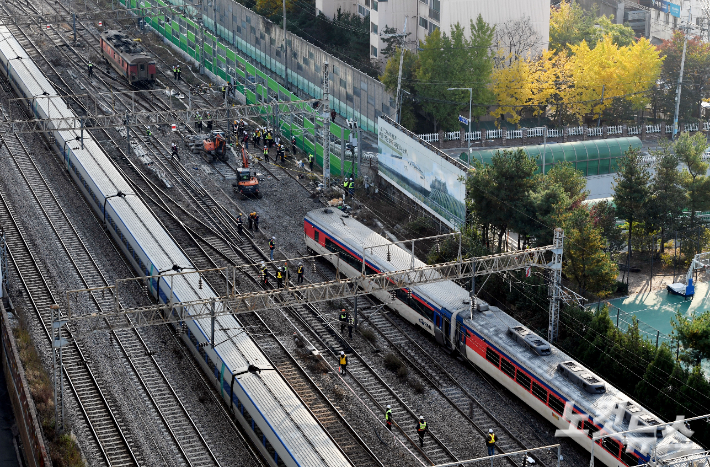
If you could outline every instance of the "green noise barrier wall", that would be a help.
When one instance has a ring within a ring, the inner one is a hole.
[[[273,126],[273,100],[294,102],[300,99],[267,75],[256,68],[234,50],[231,45],[222,43],[219,38],[206,31],[204,31],[204,58],[203,63],[206,69],[221,78],[234,84],[237,90],[245,96],[247,105],[264,104],[262,114]],[[278,123],[281,130],[282,137],[290,139],[295,136],[297,146],[306,153],[314,153],[316,164],[323,166],[323,151],[322,138],[316,138],[320,131],[321,123],[317,120],[317,111],[304,102],[301,114],[294,116],[283,115],[286,109],[279,113],[280,117]],[[167,22],[164,15],[145,17],[146,24],[152,28],[196,61],[200,63],[200,39],[192,30],[199,31],[200,26],[185,16],[178,15],[176,19]],[[335,176],[353,176],[357,174],[355,164],[350,160],[345,161],[344,174],[341,168],[341,157],[331,151],[335,148],[339,148],[339,143],[331,141],[330,162],[331,174]],[[330,132],[339,141],[343,138],[349,142],[350,130],[330,122]],[[121,4],[130,8],[150,7],[150,4],[135,0],[119,0]],[[214,27],[213,21],[204,15],[203,20],[207,28]],[[160,0],[154,0],[155,6],[169,6],[169,4]],[[235,76],[228,75],[229,69],[234,70]],[[178,21],[184,24],[182,32]]]

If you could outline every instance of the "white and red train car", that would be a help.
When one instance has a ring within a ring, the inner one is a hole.
[[[429,334],[441,345],[471,361],[560,430],[565,430],[579,444],[589,451],[592,445],[591,435],[601,432],[612,435],[597,442],[594,452],[596,458],[610,467],[637,466],[649,462],[654,446],[659,465],[669,465],[663,461],[686,454],[693,460],[688,465],[709,466],[702,447],[674,428],[653,428],[663,422],[639,404],[501,310],[481,302],[480,312],[472,312],[469,292],[450,280],[399,290],[393,295],[382,289],[374,289],[373,295],[404,318]],[[328,258],[350,277],[361,277],[364,250],[366,274],[406,270],[412,267],[412,254],[338,209],[322,208],[308,213],[304,220],[304,239],[309,250],[319,254],[331,254]],[[647,427],[646,432],[614,435],[631,427]],[[414,267],[426,266],[423,262],[414,259]],[[338,253],[338,262],[332,253]]]
[[[156,72],[156,65],[155,60],[148,55],[143,47],[137,42],[132,40],[122,32],[114,30],[109,30],[102,33],[100,39],[100,43],[102,54],[112,67],[131,84],[139,83],[150,83],[155,80]]]

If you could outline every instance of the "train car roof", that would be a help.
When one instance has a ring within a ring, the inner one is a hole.
[[[278,373],[266,370],[259,375],[245,374],[238,382],[294,456],[299,464],[305,466],[345,466],[350,465],[346,458]],[[184,268],[191,267],[189,260],[177,246],[140,199],[134,196],[108,198],[108,202],[157,268],[162,271],[170,270],[174,264]],[[0,25],[0,54],[10,59],[17,73],[31,95],[50,97],[37,100],[49,116],[56,117],[77,117],[60,96],[54,98],[56,91],[6,27]],[[84,150],[74,138],[79,135],[79,130],[61,132],[70,144],[84,170],[106,196],[115,195],[119,189],[127,194],[133,193],[130,187],[88,131],[84,132]],[[268,361],[248,335],[242,331],[232,317],[218,317],[217,321],[216,342],[222,342],[216,350],[232,371],[251,363],[263,368],[269,368]],[[179,300],[193,300],[216,297],[215,293],[206,285],[199,287],[196,275],[178,276],[174,282],[175,298]],[[210,320],[203,319],[195,321],[206,337],[210,334]]]
[[[634,410],[642,407],[606,381],[606,392],[602,394],[590,394],[575,385],[558,371],[558,365],[574,359],[556,347],[551,346],[551,355],[541,356],[517,343],[508,332],[510,328],[524,325],[500,309],[492,306],[486,311],[471,314],[469,292],[452,281],[443,281],[412,287],[413,292],[423,298],[449,318],[458,311],[461,320],[509,360],[525,369],[546,385],[548,390],[574,402],[575,407],[592,416],[596,424],[603,424],[606,432],[621,432],[629,429],[629,417],[624,416],[624,409]],[[312,223],[360,257],[366,251],[365,260],[382,271],[395,271],[409,269],[414,262],[414,267],[426,266],[424,262],[412,257],[411,252],[397,245],[350,216],[337,209],[323,208],[308,212],[304,220]],[[662,441],[657,448],[666,457],[677,455],[687,449],[698,450],[703,449],[680,433],[676,432]],[[656,439],[643,434],[628,434],[626,438],[632,438],[643,445],[647,440]],[[647,416],[659,423],[663,422],[645,409],[634,413],[638,416]],[[407,242],[399,242],[407,246]]]
[[[154,60],[141,45],[122,32],[117,30],[107,30],[102,33],[101,36],[106,41],[125,58],[132,64],[137,63],[149,63],[154,61]]]

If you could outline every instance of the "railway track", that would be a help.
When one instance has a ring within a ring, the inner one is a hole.
[[[305,405],[346,455],[353,465],[360,467],[383,467],[383,465],[361,439],[340,413],[340,409],[328,400],[318,386],[299,365],[295,358],[279,340],[264,321],[255,313],[245,313],[239,315],[238,320],[248,331],[253,340],[269,360],[273,367],[277,369]]]
[[[518,432],[514,434],[507,426],[500,421],[467,389],[462,385],[428,352],[421,347],[417,342],[401,329],[400,325],[386,313],[373,313],[363,312],[364,319],[404,358],[409,367],[413,368],[438,390],[442,396],[466,418],[476,429],[481,435],[483,439],[488,429],[493,428],[497,434],[498,441],[496,445],[500,452],[505,453],[524,450],[538,444],[527,434]],[[531,455],[538,465],[546,465],[538,455]],[[520,465],[515,459],[509,458],[510,462],[516,465]]]
[[[494,429],[497,434],[497,448],[502,453],[521,451],[539,444],[546,444],[533,432],[524,433],[503,423],[474,395],[466,388],[432,355],[431,351],[427,351],[401,327],[409,325],[395,314],[379,312],[383,305],[368,296],[362,296],[372,311],[364,311],[361,303],[359,313],[404,360],[409,367],[413,368],[479,432],[483,439],[490,428]],[[538,465],[546,466],[544,459],[553,465],[557,462],[555,453],[545,454],[536,453],[530,455]],[[319,275],[325,280],[333,280],[332,265],[321,260],[322,267],[317,269]],[[522,465],[518,459],[506,458],[507,462],[512,465]],[[349,299],[345,301],[353,307],[353,300]]]
[[[181,460],[179,465],[201,466],[206,465],[220,465],[202,436],[199,429],[192,420],[167,378],[160,369],[143,339],[135,330],[118,332],[114,336],[123,352],[139,383],[152,403],[153,409],[165,425],[163,432],[174,441],[174,451]],[[127,443],[123,442],[133,462],[123,462],[116,446],[107,429],[108,423],[100,421],[100,429],[94,429],[92,422],[96,417],[93,412],[87,412],[90,429],[96,434],[99,448],[104,452],[109,465],[133,465],[138,464]],[[26,160],[16,159],[16,163],[30,185],[35,187],[35,198],[51,201],[44,206],[50,206],[49,211],[44,211],[46,216],[64,214],[60,209],[52,209],[51,199],[53,195],[44,180],[39,180],[40,174],[33,162],[28,165]],[[72,261],[77,272],[87,271],[92,278],[100,277],[103,284],[107,284],[96,265]],[[209,390],[213,400],[217,401],[227,419],[227,424],[240,433],[233,421],[226,412],[200,371],[193,365],[203,383]],[[65,215],[64,219],[54,219],[55,223],[59,222],[62,227],[55,229],[62,242],[66,240],[66,236],[73,228]],[[29,52],[35,51],[35,55],[46,61],[45,57],[34,45],[30,39],[16,30],[15,33]],[[30,155],[24,149],[20,140],[6,138],[5,142],[14,154]],[[66,249],[67,254],[82,250],[79,245],[74,244]],[[67,365],[81,367],[81,364],[74,365],[71,355],[65,358]],[[83,381],[76,387],[70,379],[70,387],[82,389],[86,385]],[[91,283],[82,277],[86,286],[94,286],[102,284]],[[86,400],[99,399],[93,394],[89,394]],[[106,402],[106,412],[111,413],[108,402]],[[95,382],[96,389],[100,392],[99,382]],[[251,453],[257,458],[255,451],[251,447]],[[106,444],[110,445],[110,449],[103,449]],[[84,247],[84,253],[88,256],[88,250]],[[11,92],[10,88],[5,86],[6,91]],[[92,408],[97,404],[92,402]],[[44,191],[38,194],[37,190]]]
[[[126,466],[141,465],[142,461],[133,451],[133,440],[126,430],[123,420],[113,411],[97,377],[91,369],[83,345],[73,339],[73,326],[67,326],[63,332],[70,342],[69,346],[63,349],[63,373],[80,410],[96,443],[96,447],[107,464],[117,466]],[[28,242],[23,228],[17,221],[16,213],[6,200],[6,196],[0,187],[0,222],[3,226],[7,242],[11,262],[26,293],[26,297],[34,312],[48,342],[52,343],[50,306],[58,302],[55,294],[46,280],[49,273],[33,254]]]
[[[151,351],[136,328],[114,332],[113,335],[134,373],[138,388],[142,388],[154,411],[151,415],[164,423],[164,432],[172,438],[175,452],[184,459],[185,465],[194,466],[220,465],[187,411],[152,355]],[[26,147],[17,136],[3,137],[3,141],[8,148],[11,157],[52,229],[85,288],[108,287],[109,283],[56,198]],[[113,297],[91,294],[98,314],[104,314],[112,308]],[[72,366],[81,364],[68,359],[66,365]],[[76,191],[76,197],[82,196]]]
[[[335,361],[342,350],[348,354],[348,376],[345,382],[352,380],[367,399],[366,403],[374,413],[384,414],[386,405],[391,405],[394,413],[400,414],[398,425],[399,432],[395,434],[404,444],[409,445],[410,452],[424,465],[435,465],[459,460],[451,450],[444,444],[433,430],[429,430],[427,437],[432,439],[421,449],[416,441],[417,436],[415,424],[418,420],[418,416],[395,390],[384,381],[378,374],[333,328],[325,317],[312,305],[287,308],[293,325],[303,335],[324,355],[329,354]]]

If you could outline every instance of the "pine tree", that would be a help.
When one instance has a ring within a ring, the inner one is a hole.
[[[582,295],[588,292],[600,297],[604,297],[611,293],[614,289],[617,272],[616,266],[604,252],[605,243],[598,228],[594,227],[587,210],[583,208],[574,213],[572,220],[565,224],[565,234],[564,271],[565,275],[576,283]]]
[[[648,184],[650,179],[650,175],[647,169],[643,166],[640,151],[634,148],[629,148],[618,162],[618,172],[614,179],[614,202],[616,206],[618,216],[627,221],[629,226],[628,233],[628,243],[627,272],[629,267],[632,254],[632,234],[634,221],[643,219],[649,196]]]

